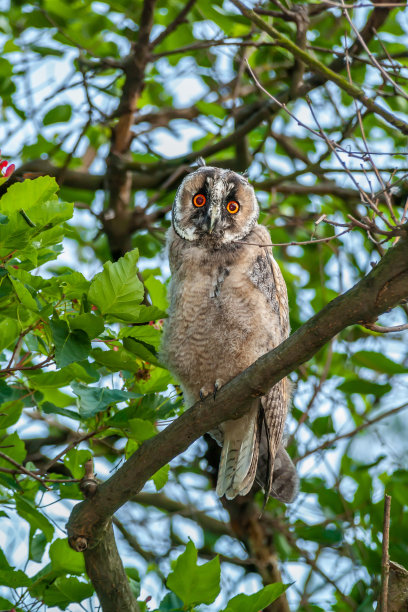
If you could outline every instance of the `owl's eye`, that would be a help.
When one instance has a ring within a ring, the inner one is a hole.
[[[229,201],[226,207],[228,212],[231,214],[236,214],[238,211],[240,207],[238,203],[235,201]]]
[[[202,194],[196,194],[193,199],[193,202],[194,206],[199,207],[201,207],[205,205],[206,201],[206,197]]]

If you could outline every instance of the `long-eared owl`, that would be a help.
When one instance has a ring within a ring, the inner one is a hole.
[[[203,165],[186,176],[177,191],[172,211],[172,226],[167,234],[171,274],[169,317],[165,324],[161,353],[161,358],[181,385],[187,405],[191,405],[201,398],[214,393],[224,384],[245,369],[258,358],[281,343],[289,335],[288,304],[286,286],[278,266],[273,257],[269,234],[265,227],[258,224],[259,206],[253,189],[246,178],[232,171]],[[241,418],[224,422],[210,433],[222,447],[216,493],[229,499],[248,493],[256,479],[266,493],[286,502],[292,501],[297,493],[298,479],[292,462],[283,446],[282,439],[290,395],[289,381],[283,378],[262,398],[254,399],[248,412]]]

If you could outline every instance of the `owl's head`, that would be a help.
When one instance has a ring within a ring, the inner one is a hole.
[[[203,241],[217,245],[225,244],[240,240],[248,235],[256,223],[259,213],[259,208],[253,188],[245,177],[232,171],[208,166],[204,166],[186,176],[177,191],[172,211],[172,219],[174,230],[182,239],[193,242]]]

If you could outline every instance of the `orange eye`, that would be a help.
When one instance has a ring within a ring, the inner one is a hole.
[[[227,205],[227,211],[231,214],[236,214],[238,211],[240,207],[238,203],[235,201],[229,201]]]
[[[206,201],[206,197],[202,194],[196,194],[193,199],[193,202],[194,206],[199,207],[201,207],[205,205]]]

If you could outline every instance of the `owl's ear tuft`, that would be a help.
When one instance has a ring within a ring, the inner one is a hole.
[[[206,163],[203,157],[198,157],[195,162],[196,166],[201,167],[207,166],[206,165]]]
[[[247,168],[245,171],[241,173],[241,175],[244,179],[248,179],[249,175],[249,171]]]

